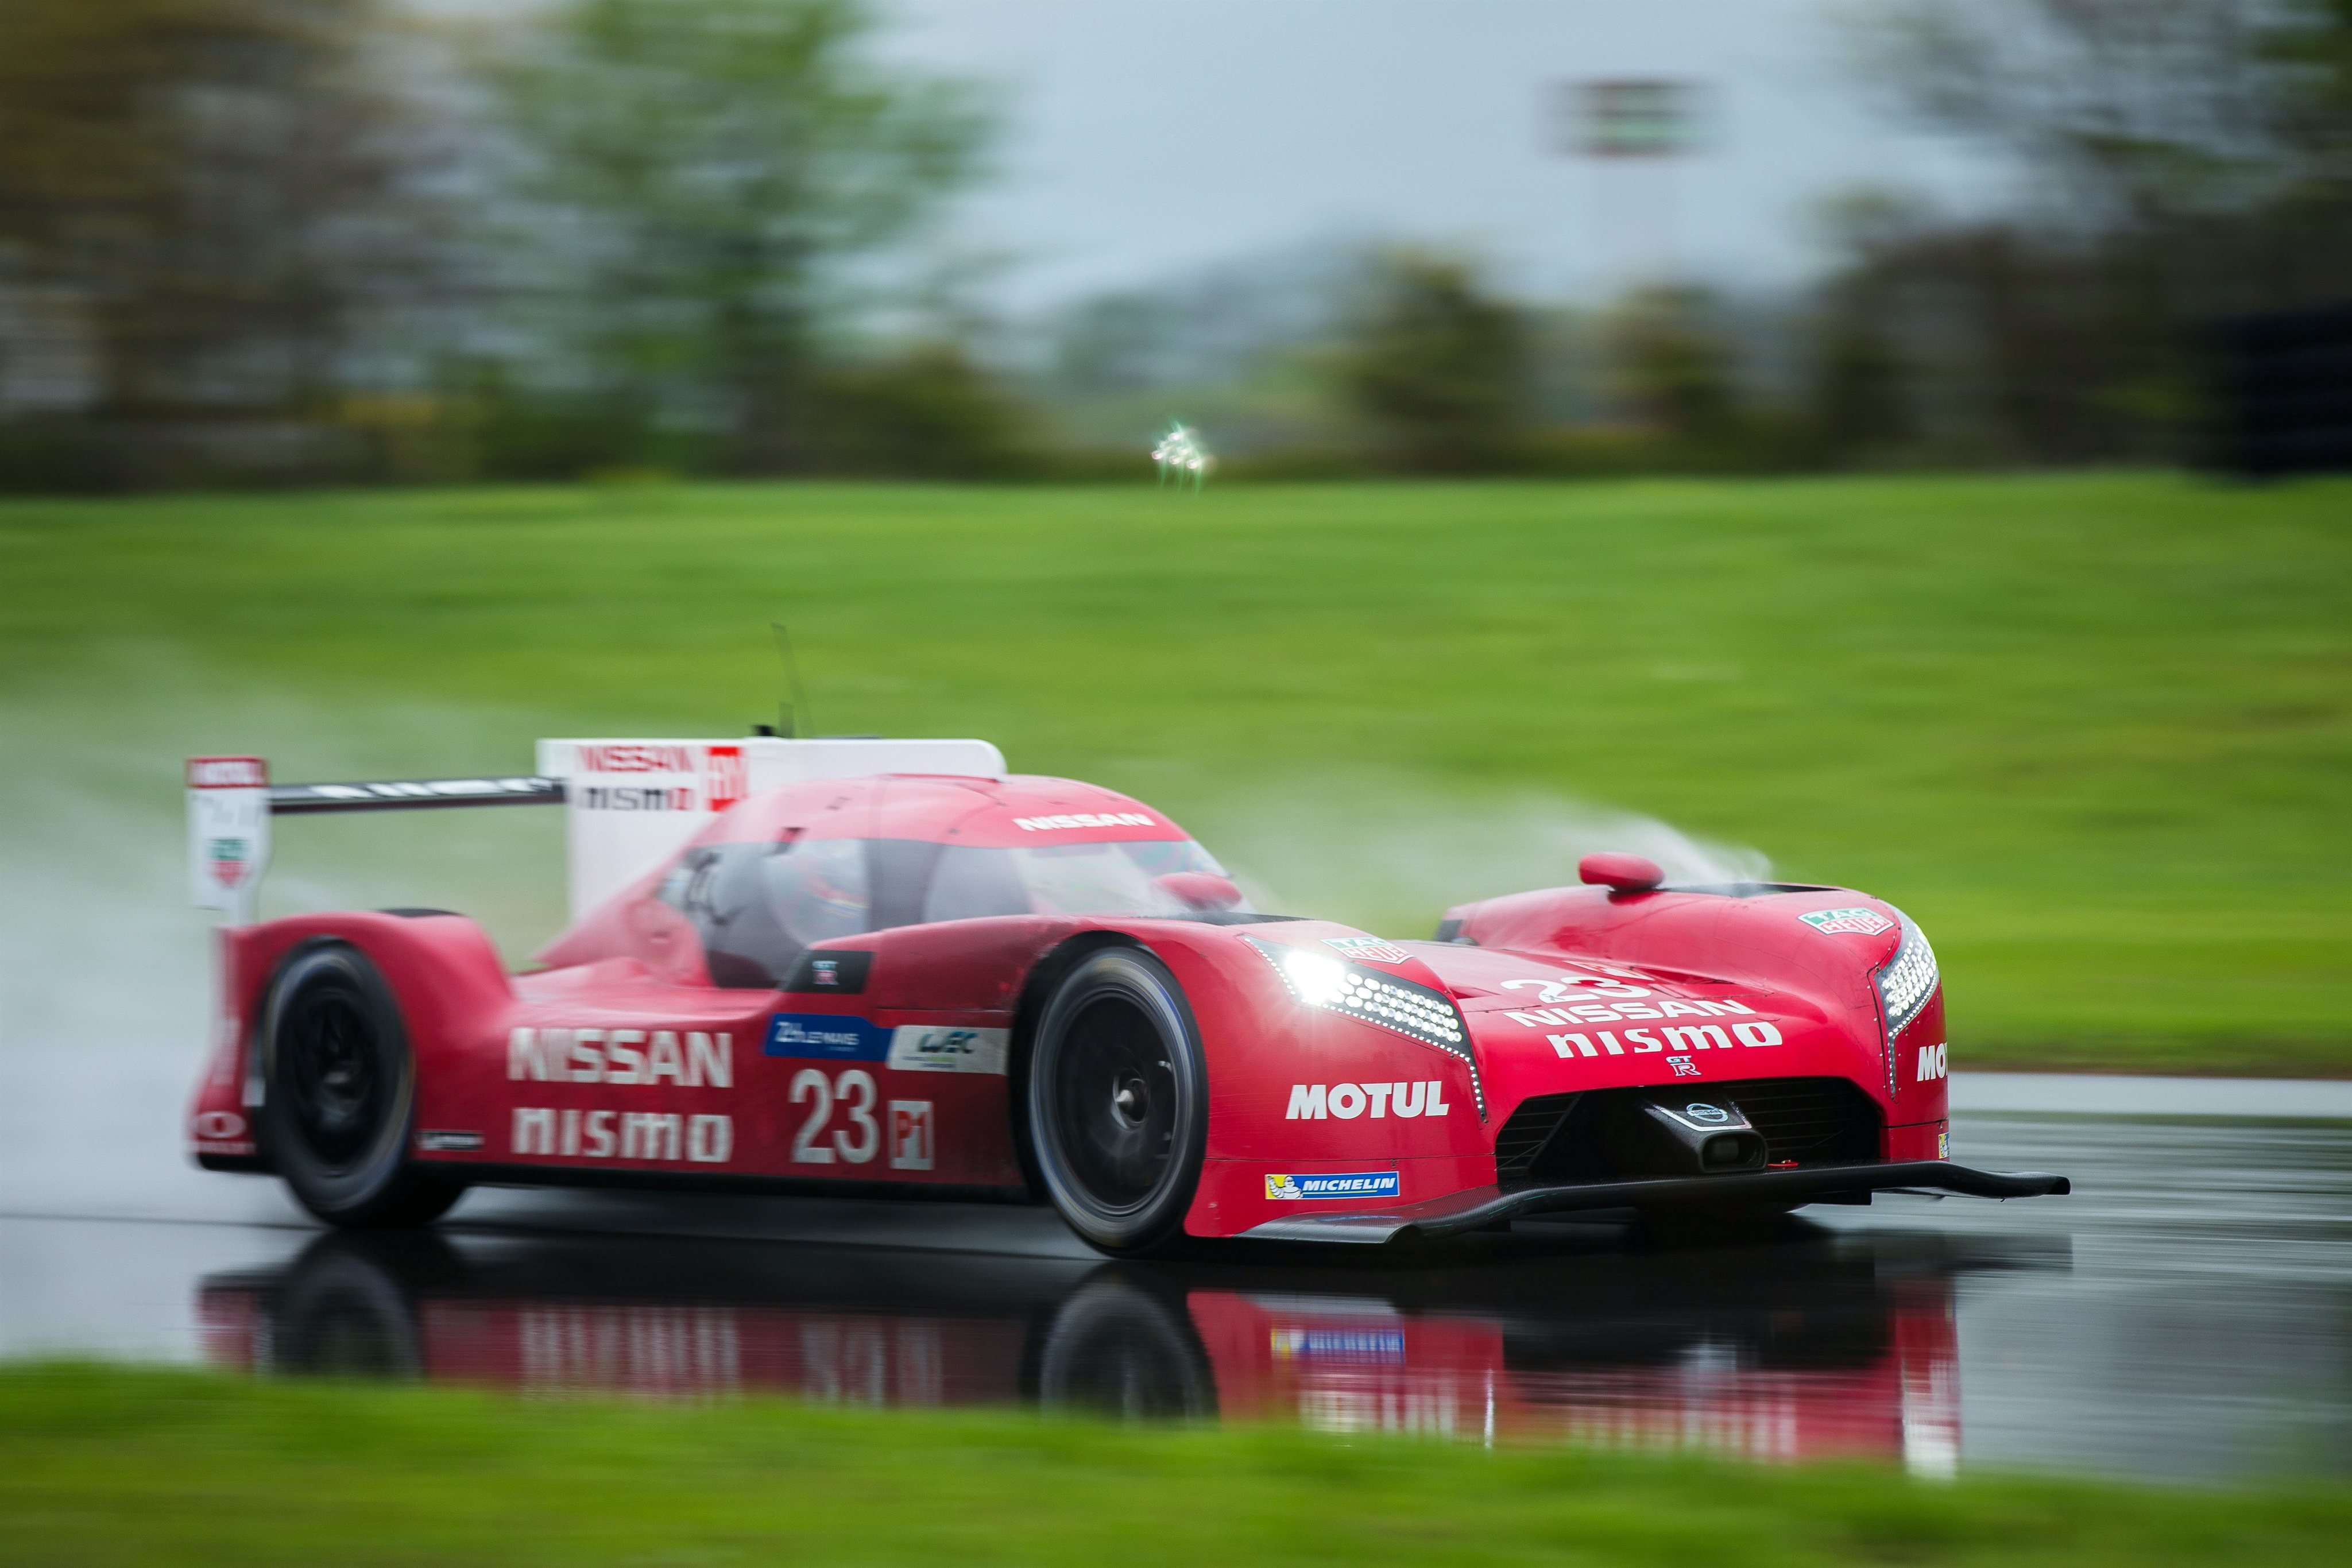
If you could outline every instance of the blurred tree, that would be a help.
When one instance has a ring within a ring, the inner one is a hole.
[[[1381,260],[1374,269],[1365,302],[1349,329],[1342,367],[1352,401],[1379,440],[1381,463],[1412,471],[1447,473],[1485,471],[1511,465],[1517,460],[1527,328],[1516,307],[1482,291],[1470,266],[1456,260],[1400,253]]]
[[[327,460],[336,397],[357,377],[369,323],[416,298],[431,264],[433,227],[418,179],[425,154],[399,98],[369,67],[369,42],[382,36],[374,0],[8,0],[0,18],[0,424],[42,426],[16,450],[73,448],[79,481],[120,485],[218,474],[249,477],[303,471]]]
[[[1612,312],[1603,327],[1605,373],[1612,399],[1634,421],[1678,442],[1696,445],[1721,443],[1737,433],[1740,414],[1733,346],[1710,318],[1710,300],[1696,288],[1660,287],[1635,291]]]
[[[853,265],[907,235],[973,175],[993,120],[971,87],[885,68],[862,51],[876,19],[863,0],[569,0],[499,72],[510,120],[527,156],[521,184],[536,205],[537,243],[527,246],[541,293],[601,405],[632,402],[653,423],[707,432],[719,465],[738,472],[793,472],[819,464],[814,392],[832,303]]]
[[[1831,238],[1849,262],[1826,282],[1811,323],[1811,406],[1807,411],[1812,444],[1818,455],[1833,462],[1872,461],[1891,456],[1916,434],[1909,362],[1897,325],[1900,282],[1878,263],[1924,221],[1919,207],[1897,195],[1866,189],[1833,200],[1826,214]]]
[[[2213,317],[2342,297],[2352,280],[2352,0],[1886,0],[1856,16],[1861,74],[1907,117],[2000,151],[2023,176],[2020,204],[2009,215],[1938,223],[1916,213],[1901,232],[1850,240],[1847,264],[1826,293],[1817,404],[1833,427],[1832,405],[1858,411],[1855,355],[1866,345],[1875,379],[1901,361],[1911,396],[1944,452],[2057,463],[2178,453],[2200,417],[2191,329]],[[1847,429],[1843,439],[1869,441],[1883,434]]]
[[[1864,77],[1915,120],[1999,145],[2032,177],[2036,222],[2079,232],[2161,221],[2198,211],[2242,207],[2288,176],[2273,114],[2282,81],[2267,55],[2273,29],[2297,4],[2263,0],[1887,0],[1865,12],[1858,37]]]
[[[961,348],[950,344],[919,345],[878,361],[824,368],[817,376],[814,434],[825,469],[843,473],[940,479],[1009,478],[1031,472],[1038,465],[1034,444],[1021,410],[999,382],[983,372]]]

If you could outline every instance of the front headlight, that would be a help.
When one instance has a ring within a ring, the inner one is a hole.
[[[1895,955],[1873,976],[1880,1001],[1886,1043],[1890,1044],[1918,1015],[1936,990],[1939,978],[1938,967],[1930,945],[1916,924],[1898,912],[1903,936]]]
[[[1442,990],[1351,961],[1246,936],[1243,938],[1272,965],[1295,999],[1307,1006],[1338,1012],[1402,1035],[1459,1059],[1469,1068],[1473,1092],[1481,1121],[1486,1117],[1482,1084],[1465,1024],[1452,997]]]

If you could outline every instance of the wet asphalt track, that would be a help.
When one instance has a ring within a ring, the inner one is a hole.
[[[288,1371],[322,1370],[691,1394],[756,1387],[872,1404],[1038,1403],[1136,1414],[1273,1416],[1330,1429],[1396,1428],[1491,1439],[1706,1445],[1762,1455],[1874,1454],[1923,1471],[2026,1467],[2214,1481],[2284,1474],[2352,1476],[2352,1120],[1972,1111],[1955,1118],[1955,1156],[1994,1169],[2057,1169],[2075,1178],[2074,1197],[2007,1204],[1885,1197],[1870,1208],[1813,1208],[1776,1228],[1726,1236],[1654,1236],[1619,1226],[1535,1224],[1411,1258],[1244,1256],[1176,1265],[1108,1265],[1083,1251],[1045,1210],[781,1199],[690,1200],[604,1194],[476,1193],[431,1237],[370,1240],[321,1235],[250,1177],[190,1178],[167,1201],[0,1187],[0,1354],[87,1352]],[[1955,1087],[1960,1103],[2199,1104],[2200,1095],[2078,1092],[1985,1079]],[[2284,1107],[2344,1114],[2333,1090]],[[2251,1091],[2233,1108],[2278,1111],[2279,1096]]]

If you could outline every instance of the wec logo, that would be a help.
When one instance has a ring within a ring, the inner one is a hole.
[[[932,1026],[900,1026],[893,1030],[886,1063],[893,1070],[1003,1075],[1005,1071],[1010,1030],[1003,1028],[964,1028]]]

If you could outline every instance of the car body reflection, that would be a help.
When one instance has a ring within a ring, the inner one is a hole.
[[[262,1373],[361,1375],[674,1398],[775,1391],[819,1401],[894,1407],[1014,1404],[1144,1417],[1296,1420],[1316,1429],[1721,1450],[1756,1458],[1876,1457],[1948,1472],[1960,1449],[1955,1291],[1971,1273],[2068,1266],[2065,1244],[1918,1235],[1840,1235],[1795,1225],[1763,1240],[1672,1246],[1559,1227],[1549,1243],[1516,1238],[1383,1270],[1330,1263],[1148,1265],[764,1242],[449,1233],[323,1236],[282,1270],[207,1279],[199,1308],[212,1360]]]

